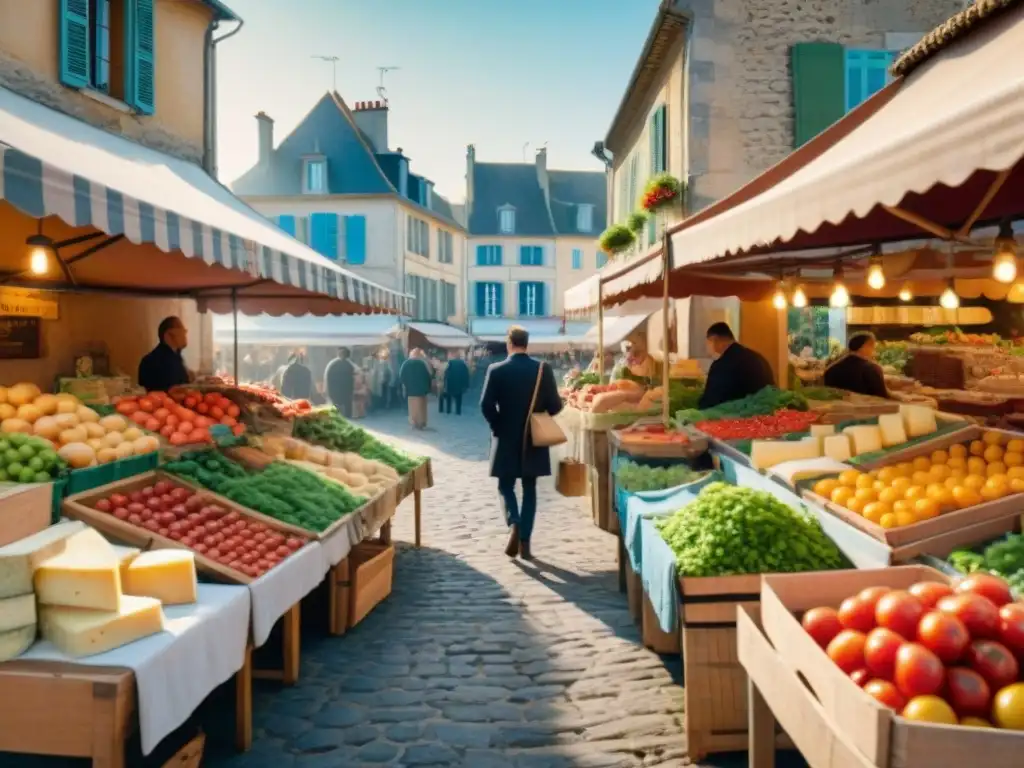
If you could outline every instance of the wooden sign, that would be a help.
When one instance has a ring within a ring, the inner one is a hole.
[[[0,359],[37,359],[41,357],[41,342],[40,319],[36,317],[0,316]]]
[[[5,288],[0,288],[0,316],[11,316],[40,318],[50,320],[58,320],[58,301],[42,298],[39,294],[17,289]]]

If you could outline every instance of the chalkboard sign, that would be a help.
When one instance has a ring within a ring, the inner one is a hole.
[[[41,357],[41,344],[40,319],[35,317],[7,316],[0,316],[0,359],[12,360],[17,359],[37,359]]]

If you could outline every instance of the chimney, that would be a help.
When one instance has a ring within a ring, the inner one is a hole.
[[[369,141],[375,153],[383,153],[388,152],[388,105],[385,101],[375,100],[377,101],[356,102],[353,111],[353,118],[357,126],[363,133]]]
[[[466,220],[468,221],[473,208],[474,190],[475,144],[468,144],[466,150],[466,181],[465,212]]]
[[[544,194],[545,199],[550,209],[550,189],[548,172],[547,167],[547,156],[546,147],[542,147],[537,150],[535,162],[538,183]]]
[[[261,111],[255,116],[258,124],[258,165],[264,165],[268,163],[273,149],[273,131],[274,121],[265,113]]]

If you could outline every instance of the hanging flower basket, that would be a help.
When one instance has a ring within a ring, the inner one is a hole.
[[[599,239],[599,244],[602,251],[612,254],[617,254],[627,250],[634,245],[636,238],[635,234],[629,227],[620,224],[616,224],[608,227],[601,235]]]
[[[641,205],[644,210],[651,213],[673,206],[679,205],[682,193],[682,185],[678,179],[670,174],[665,173],[655,176],[648,182],[641,200]]]
[[[644,229],[647,224],[649,217],[646,212],[638,210],[630,214],[626,222],[626,227],[635,234],[640,233]]]

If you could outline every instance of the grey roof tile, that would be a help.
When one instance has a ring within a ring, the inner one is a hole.
[[[558,233],[562,235],[582,234],[595,236],[601,233],[607,226],[606,174],[602,172],[584,171],[567,171],[553,170],[548,173],[552,213]],[[577,212],[579,205],[593,205],[592,227],[589,232],[581,233],[577,227]]]
[[[555,233],[546,201],[538,180],[535,164],[511,163],[486,163],[474,162],[473,203],[468,225],[469,232],[474,235],[500,235],[498,209],[508,204],[515,208],[515,235],[552,237]]]

